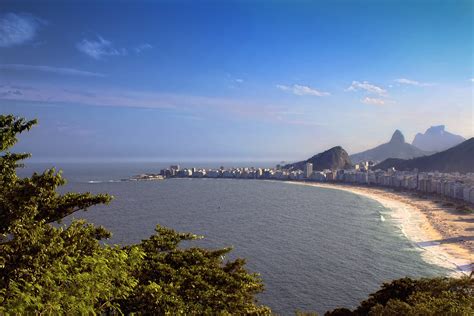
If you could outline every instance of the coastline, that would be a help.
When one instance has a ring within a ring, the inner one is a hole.
[[[457,212],[454,206],[448,206],[432,198],[421,198],[412,193],[406,192],[398,192],[388,189],[376,187],[362,187],[340,184],[308,182],[288,181],[293,184],[345,191],[375,200],[392,211],[391,216],[406,237],[417,247],[421,250],[422,258],[429,263],[444,267],[454,271],[449,275],[456,276],[469,275],[474,269],[474,214],[468,214]]]

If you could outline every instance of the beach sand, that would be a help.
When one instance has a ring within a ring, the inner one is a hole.
[[[386,188],[368,187],[339,184],[303,182],[291,182],[296,184],[348,191],[377,201],[387,208],[392,210],[391,215],[407,238],[422,250],[422,256],[424,260],[430,263],[445,267],[452,270],[451,276],[469,275],[474,268],[474,213],[462,213],[456,209],[456,205],[449,204],[441,198],[437,199],[433,196],[423,197],[415,192],[399,192]]]

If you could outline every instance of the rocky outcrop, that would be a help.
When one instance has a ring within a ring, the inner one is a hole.
[[[410,144],[406,143],[403,135],[400,130],[396,130],[393,134],[389,142],[378,146],[360,153],[354,154],[350,156],[352,162],[357,163],[363,161],[372,161],[379,162],[389,158],[393,158],[408,159],[425,155],[429,154],[432,152],[427,152],[420,149]]]
[[[428,151],[437,152],[445,150],[455,146],[465,141],[464,137],[446,131],[444,125],[437,126],[433,126],[427,129],[425,133],[418,133],[411,144],[423,150]]]

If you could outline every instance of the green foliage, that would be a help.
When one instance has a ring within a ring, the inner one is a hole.
[[[139,285],[127,303],[126,313],[139,311],[152,314],[191,314],[209,314],[219,311],[224,313],[263,314],[269,313],[269,308],[254,305],[254,295],[263,290],[263,285],[257,275],[247,273],[243,267],[245,263],[241,258],[222,265],[222,259],[231,249],[209,250],[198,248],[179,249],[178,245],[181,241],[192,240],[200,237],[190,234],[180,234],[161,226],[157,226],[155,235],[144,241],[139,246],[145,255],[140,267],[134,275],[139,281]]]
[[[369,315],[379,316],[388,315],[474,315],[474,279],[470,277],[457,278],[434,278],[430,279],[426,278],[417,280],[406,278],[395,280],[390,283],[385,283],[380,290],[370,295],[368,299],[364,301],[353,311],[346,309],[338,309],[324,314],[330,316]]]
[[[0,152],[3,152],[14,145],[17,141],[17,135],[26,130],[30,130],[32,126],[36,124],[37,120],[27,121],[21,118],[16,118],[11,115],[0,115]],[[16,177],[15,168],[21,166],[18,161],[29,157],[29,154],[24,154],[6,153],[0,157],[0,188],[8,185],[10,180]]]
[[[34,313],[73,314],[111,313],[190,314],[271,314],[268,308],[257,304],[255,295],[263,290],[263,285],[258,275],[248,273],[244,268],[245,262],[240,259],[224,263],[223,257],[231,249],[209,250],[198,248],[181,249],[179,245],[181,241],[197,239],[196,235],[179,233],[157,225],[155,235],[137,245],[124,247],[103,245],[100,241],[111,236],[105,228],[97,227],[78,219],[67,226],[50,225],[68,215],[95,205],[110,202],[111,196],[71,193],[60,195],[56,190],[66,182],[54,169],[26,178],[19,178],[16,174],[16,169],[29,154],[14,154],[7,151],[16,143],[18,134],[31,128],[36,122],[0,115],[0,136],[1,142],[0,171],[0,314],[30,314]]]
[[[26,130],[30,130],[32,126],[38,122],[35,120],[27,121],[22,118],[17,118],[12,115],[0,115],[0,151],[4,151],[13,146],[17,141],[17,135],[21,133]]]

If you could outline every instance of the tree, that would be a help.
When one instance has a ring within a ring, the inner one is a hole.
[[[199,314],[270,314],[270,309],[257,303],[255,295],[263,290],[263,285],[258,275],[249,273],[244,269],[245,261],[241,259],[224,263],[222,258],[230,249],[210,250],[199,248],[181,249],[179,245],[181,241],[199,238],[195,235],[177,232],[157,225],[156,234],[136,245],[123,247],[102,245],[99,241],[112,235],[104,228],[95,226],[83,220],[76,220],[67,226],[50,225],[69,215],[96,205],[109,203],[113,197],[104,194],[76,193],[59,194],[56,189],[66,183],[59,172],[51,169],[27,178],[17,177],[16,170],[29,155],[8,152],[17,141],[17,135],[31,129],[36,121],[29,121],[9,115],[0,115],[0,313],[114,313]]]
[[[405,278],[399,279],[382,285],[381,289],[374,293],[369,295],[368,299],[364,301],[353,311],[346,309],[337,309],[326,313],[327,316],[346,315],[388,315],[474,315],[474,278],[466,276],[461,278],[424,278],[416,280]]]

